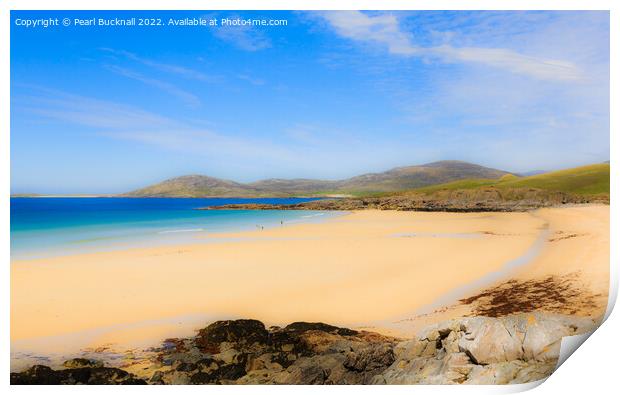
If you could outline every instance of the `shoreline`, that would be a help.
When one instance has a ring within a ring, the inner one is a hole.
[[[19,229],[19,219],[16,219],[15,229],[11,229],[11,260],[25,261],[75,255],[127,250],[141,248],[145,249],[161,246],[175,246],[214,242],[203,236],[218,233],[245,232],[304,223],[320,222],[347,213],[338,211],[326,212],[322,211],[318,212],[309,210],[284,212],[280,210],[256,212],[246,211],[235,213],[201,213],[194,210],[190,207],[182,207],[183,212],[174,213],[179,217],[171,217],[164,211],[154,210],[146,213],[151,219],[129,217],[108,223],[92,220],[93,214],[89,212],[83,223],[73,223],[66,226],[61,222],[46,229],[47,223],[39,230],[30,225]]]
[[[139,327],[105,335],[93,340],[91,346],[112,343],[121,344],[132,339],[149,337],[160,342],[166,334],[187,334],[194,330],[187,327],[179,332],[179,325],[170,325],[162,330],[140,327],[140,323],[159,319],[173,321],[180,315],[192,313],[191,309],[178,309],[190,299],[193,313],[208,311],[216,313],[197,318],[193,326],[198,329],[200,318],[209,321],[225,318],[253,317],[275,325],[288,322],[313,320],[358,328],[365,324],[371,330],[389,333],[391,329],[373,327],[379,322],[409,315],[419,307],[432,303],[434,295],[444,295],[455,288],[500,268],[508,261],[522,255],[537,237],[537,228],[543,223],[527,213],[503,213],[467,214],[365,211],[351,213],[316,224],[297,224],[269,230],[208,235],[219,243],[206,245],[197,244],[169,247],[160,247],[30,261],[16,261],[11,263],[12,300],[22,299],[14,287],[22,288],[25,284],[22,275],[50,278],[69,276],[75,279],[84,278],[83,272],[109,282],[109,274],[140,276],[165,282],[160,274],[172,274],[161,267],[173,265],[179,274],[188,269],[197,276],[218,271],[216,278],[226,278],[234,284],[239,281],[247,288],[244,295],[228,295],[239,300],[218,305],[228,307],[227,313],[213,309],[219,304],[196,303],[186,296],[214,297],[205,285],[211,283],[192,280],[190,276],[185,284],[177,280],[166,289],[147,291],[151,299],[142,297],[139,303],[129,301],[132,307],[142,306],[141,310],[149,310],[150,318],[142,311],[129,317],[109,309],[124,298],[114,298],[114,302],[101,301],[102,312],[119,327],[133,325]],[[412,249],[420,255],[459,272],[450,262],[454,260],[466,264],[471,261],[474,273],[462,273],[443,285],[431,284],[440,291],[434,292],[416,279],[416,271],[406,270],[412,263],[402,259]],[[28,331],[36,323],[25,321],[20,311],[23,305],[17,305],[17,310],[12,309],[11,333],[12,355],[46,334]],[[66,317],[70,312],[59,308],[58,302],[31,298],[29,312],[47,308],[76,322],[76,317]],[[420,325],[410,325],[410,321],[404,321],[408,329],[460,313],[459,309],[433,315],[428,319],[416,319]],[[232,269],[196,264],[207,257],[219,259],[234,265]],[[546,210],[557,216],[557,211],[586,210],[608,211],[608,206],[589,206]],[[57,284],[47,291],[61,299],[76,295],[75,290],[64,291]],[[90,301],[113,296],[100,286],[90,290]],[[298,281],[292,286],[283,286],[273,279],[265,278],[270,272],[279,273],[289,281]],[[328,276],[319,272],[340,263],[334,257],[348,260],[353,267],[340,267]],[[55,336],[67,335],[66,327],[76,328],[71,324],[58,326],[58,320],[48,317],[38,319],[57,324]],[[473,233],[484,231],[493,233],[474,238],[449,237],[458,230]],[[496,257],[476,266],[471,258],[486,255],[489,249]],[[361,310],[358,301],[366,291],[381,301],[369,300]],[[249,265],[238,262],[257,260],[257,264],[269,266],[262,273]],[[303,252],[314,255],[300,264],[290,263]],[[335,301],[340,301],[336,313],[320,314]],[[118,287],[129,296],[133,282],[124,281]],[[301,306],[282,299],[290,298],[304,304],[305,313],[295,312]],[[394,274],[386,276],[384,270],[373,271],[373,266],[387,266],[387,270],[393,270]],[[326,285],[316,284],[324,276],[335,279]],[[84,328],[80,332],[106,327],[100,324]],[[565,242],[583,244],[579,237],[572,237]],[[256,296],[253,307],[246,305],[253,292]],[[153,309],[152,303],[168,304],[167,308]],[[183,286],[191,288],[202,284],[193,292],[182,291]],[[129,271],[117,261],[136,266]],[[75,306],[81,312],[90,310],[83,304]],[[331,264],[315,263],[320,256]],[[404,237],[414,229],[418,237]],[[270,303],[277,305],[276,310],[264,307]],[[355,326],[355,316],[365,318]],[[178,288],[181,295],[174,296],[173,288]],[[251,271],[246,275],[237,273],[243,269]],[[41,269],[48,272],[49,277],[38,273]],[[332,297],[321,297],[318,289]],[[295,279],[306,274],[305,282]],[[448,237],[430,237],[434,234],[442,234]],[[457,256],[444,251],[454,249]],[[252,252],[244,255],[241,247]],[[322,248],[322,253],[316,254],[316,247]],[[117,321],[125,316],[125,325]],[[396,228],[404,230],[399,237]],[[112,260],[118,263],[106,268]],[[399,281],[400,276],[411,282]],[[391,297],[380,297],[385,292]],[[287,255],[274,258],[278,253]],[[312,270],[313,263],[320,267]],[[550,232],[558,231],[552,226]],[[136,295],[144,293],[133,290]],[[149,268],[157,273],[149,273]]]
[[[506,197],[500,190],[492,188],[480,191],[472,190],[441,191],[431,194],[419,193],[403,194],[378,197],[357,197],[342,199],[324,199],[300,203],[275,205],[262,203],[241,203],[201,207],[195,209],[208,211],[227,210],[304,210],[345,211],[375,210],[396,211],[428,212],[471,213],[498,212],[528,212],[543,208],[552,208],[569,207],[573,205],[587,205],[596,204],[609,205],[609,195],[576,195],[563,192],[555,192],[524,188],[512,190]]]

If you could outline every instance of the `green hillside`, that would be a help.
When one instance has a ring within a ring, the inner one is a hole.
[[[608,195],[610,191],[610,167],[609,163],[602,163],[557,171],[526,177],[519,177],[511,174],[505,175],[499,179],[472,179],[462,180],[415,189],[411,192],[433,193],[444,190],[464,190],[485,187],[492,187],[500,189],[534,188],[543,190],[563,192],[581,195]]]

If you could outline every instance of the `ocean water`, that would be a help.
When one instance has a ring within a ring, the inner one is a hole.
[[[214,206],[236,203],[255,203],[288,204],[314,200],[302,198],[270,198],[252,199],[230,198],[58,198],[11,198],[11,220],[10,227],[12,259],[26,259],[156,245],[164,243],[173,244],[192,242],[214,242],[205,236],[210,233],[251,230],[285,225],[302,222],[314,222],[323,220],[340,213],[317,211],[249,210],[194,210],[199,207]]]

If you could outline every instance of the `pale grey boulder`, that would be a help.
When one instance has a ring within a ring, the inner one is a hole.
[[[497,319],[485,317],[476,317],[462,321],[464,330],[459,337],[458,344],[459,350],[466,353],[472,360],[475,364],[488,364],[515,360],[522,358],[523,354],[522,344],[519,338],[510,333],[502,321],[502,319]]]
[[[558,360],[561,342],[563,337],[585,332],[595,327],[595,322],[589,318],[571,317],[561,315],[536,312],[535,313],[519,314],[499,318],[479,317],[468,318],[461,321],[464,330],[458,342],[460,350],[467,353],[476,364],[486,364],[510,361],[519,359],[527,361],[531,360],[542,361]]]
[[[512,315],[498,318],[484,317],[472,317],[453,320],[434,325],[423,331],[414,339],[401,342],[394,346],[395,363],[371,379],[373,384],[499,384],[522,383],[539,380],[549,376],[555,368],[559,354],[562,337],[583,333],[595,329],[596,323],[593,319],[537,312]]]
[[[519,360],[507,362],[501,362],[489,365],[475,365],[468,375],[466,382],[468,384],[507,384],[514,380],[515,378],[521,370],[529,366],[527,362]]]

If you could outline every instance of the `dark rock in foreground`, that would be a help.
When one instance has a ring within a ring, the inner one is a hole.
[[[67,362],[65,366],[85,366],[54,371],[46,366],[36,365],[25,371],[11,374],[11,384],[147,384],[217,384],[501,384],[530,382],[544,378],[551,374],[556,366],[562,337],[585,332],[594,328],[594,323],[591,319],[544,313],[530,313],[505,316],[500,318],[476,317],[453,320],[429,327],[414,339],[405,341],[375,333],[341,328],[322,323],[296,322],[283,328],[277,327],[266,328],[259,320],[218,321],[199,331],[196,337],[180,339],[167,339],[159,350],[149,370],[151,377],[139,378],[123,370],[101,366],[94,361],[76,359]]]
[[[11,385],[47,385],[70,384],[92,384],[90,385],[115,384],[125,385],[132,384],[148,384],[145,380],[137,378],[133,375],[123,370],[109,367],[86,367],[55,370],[43,365],[36,365],[20,373],[12,373],[10,379]]]

